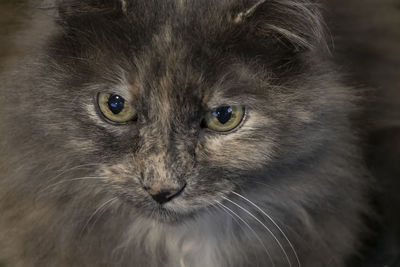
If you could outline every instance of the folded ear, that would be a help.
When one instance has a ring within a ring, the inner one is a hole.
[[[296,51],[309,50],[322,46],[326,47],[323,22],[319,8],[315,1],[309,0],[259,0],[253,1],[244,9],[232,15],[231,20],[235,24],[243,29],[258,40],[260,38],[273,38],[289,46]]]

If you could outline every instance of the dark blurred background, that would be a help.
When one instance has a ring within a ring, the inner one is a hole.
[[[328,28],[332,36],[332,47],[333,58],[340,68],[347,83],[360,88],[367,88],[368,99],[363,117],[359,119],[361,124],[368,127],[363,128],[366,141],[365,146],[366,161],[377,180],[377,186],[379,193],[373,201],[376,206],[381,219],[380,224],[373,225],[378,232],[373,239],[368,241],[373,249],[366,253],[362,266],[379,266],[400,267],[399,249],[400,245],[400,0],[321,0],[325,3],[324,11]],[[25,18],[29,18],[30,12],[26,5],[24,0],[0,0],[0,72],[7,64],[15,62],[19,51],[13,43],[12,34],[24,28]]]
[[[362,123],[367,126],[365,151],[367,164],[377,180],[377,187],[380,191],[374,203],[377,207],[382,222],[377,228],[381,235],[371,242],[375,249],[370,258],[365,260],[364,266],[400,267],[400,259],[399,255],[400,247],[400,0],[324,0],[328,3],[326,9],[327,24],[334,37],[334,45],[333,54],[336,61],[341,68],[343,73],[348,74],[345,78],[349,84],[359,87],[364,87],[368,89],[366,107]]]
[[[21,19],[24,15],[25,9],[22,4],[25,0],[0,0],[0,70],[5,66],[5,62],[15,59],[17,51],[15,47],[12,43],[9,37],[13,32],[17,31],[18,28],[22,26],[22,21]]]

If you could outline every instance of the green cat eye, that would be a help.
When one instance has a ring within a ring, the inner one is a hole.
[[[215,131],[222,132],[228,132],[234,129],[240,125],[244,118],[245,114],[245,107],[237,105],[235,106],[222,106],[215,109],[206,113],[205,119],[205,123],[208,128]]]
[[[125,123],[134,119],[135,119],[137,114],[135,108],[122,97],[116,94],[103,93],[99,93],[97,99],[98,105],[102,114],[104,115],[104,117],[113,122],[120,123]]]

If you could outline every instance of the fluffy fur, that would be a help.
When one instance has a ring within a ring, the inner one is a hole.
[[[277,266],[319,266],[342,267],[358,246],[358,236],[363,229],[361,217],[368,209],[366,197],[369,181],[362,162],[358,136],[349,119],[358,110],[355,90],[343,85],[330,62],[322,20],[317,4],[307,0],[268,1],[236,0],[179,1],[99,0],[71,1],[48,2],[54,14],[36,14],[30,32],[37,33],[29,41],[30,51],[15,70],[8,72],[1,87],[0,162],[0,258],[6,266],[20,267],[39,266],[207,266],[212,267]],[[99,114],[94,99],[98,92],[117,93],[133,103],[138,111],[138,122],[119,126],[104,121]],[[221,105],[246,105],[247,117],[240,128],[228,134],[220,134],[200,126],[205,112]],[[184,193],[160,208],[142,187],[155,183],[171,186],[187,183]]]

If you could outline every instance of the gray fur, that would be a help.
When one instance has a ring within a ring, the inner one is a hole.
[[[359,112],[357,91],[344,85],[329,61],[323,22],[316,4],[307,0],[267,1],[258,4],[251,0],[187,1],[92,0],[68,1],[56,2],[54,14],[35,14],[30,31],[33,36],[30,49],[17,68],[3,74],[0,103],[1,116],[0,123],[0,259],[12,267],[48,266],[67,267],[82,266],[179,266],[183,267],[308,266],[343,267],[347,259],[357,250],[359,235],[364,230],[361,216],[369,211],[366,198],[370,182],[362,162],[357,131],[353,127],[349,117]],[[137,122],[119,126],[108,123],[98,114],[94,96],[103,91],[119,94],[134,103],[139,115]],[[220,134],[201,127],[202,116],[207,110],[226,104],[247,106],[247,118],[240,128],[228,134]],[[183,194],[160,208],[143,188],[148,184],[176,185],[188,183]],[[241,197],[237,193],[255,203],[258,207]],[[238,20],[239,14],[245,14],[244,19]]]

